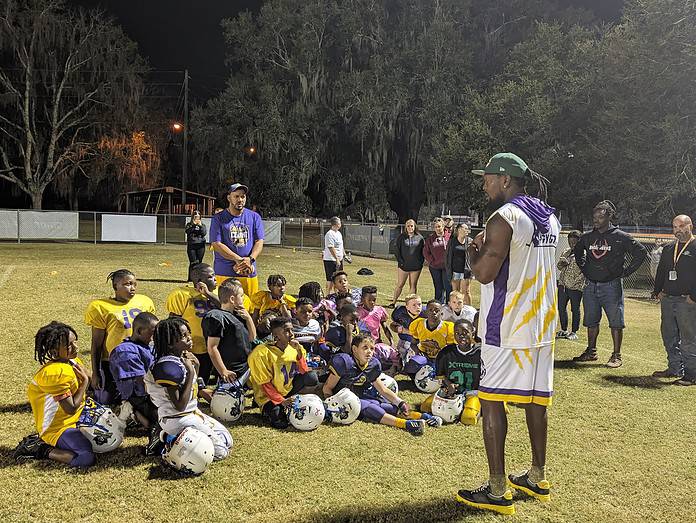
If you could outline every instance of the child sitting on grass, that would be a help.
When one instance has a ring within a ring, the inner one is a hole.
[[[160,426],[169,435],[175,437],[188,427],[192,427],[205,433],[214,444],[214,459],[218,460],[226,458],[233,444],[232,437],[227,429],[215,419],[202,413],[198,408],[197,399],[197,374],[198,360],[190,351],[193,343],[190,330],[186,321],[178,317],[172,317],[159,322],[154,333],[155,363],[145,378],[146,390],[157,407]]]
[[[153,313],[143,312],[137,315],[133,322],[132,335],[114,348],[109,357],[110,367],[121,401],[128,402],[132,405],[135,418],[144,427],[149,430],[149,441],[145,449],[145,455],[156,455],[162,448],[159,436],[161,429],[158,422],[157,408],[152,402],[145,389],[144,378],[154,363],[154,353],[150,347],[158,319]]]
[[[294,338],[292,321],[285,318],[275,318],[269,323],[274,342],[258,345],[249,356],[248,362],[251,373],[251,382],[256,403],[261,409],[262,416],[273,428],[284,429],[288,427],[289,421],[286,408],[292,404],[294,395],[306,388],[316,387],[318,380],[316,372],[309,370],[306,359],[306,351]]]
[[[269,290],[256,292],[251,298],[253,319],[258,324],[260,317],[268,310],[275,310],[281,316],[288,319],[291,319],[291,310],[295,308],[296,298],[289,294],[286,294],[286,288],[287,282],[285,277],[281,275],[275,274],[268,277],[267,283]]]
[[[14,459],[49,459],[78,468],[87,468],[96,461],[91,441],[76,427],[85,404],[86,393],[90,377],[78,356],[77,335],[73,327],[55,321],[39,329],[35,337],[35,358],[42,366],[34,375],[27,392],[33,415],[36,429],[38,433],[25,437],[14,451]]]
[[[360,419],[404,429],[415,435],[422,435],[426,426],[439,427],[443,421],[438,417],[412,411],[410,405],[385,385],[379,378],[382,371],[380,363],[374,355],[375,341],[368,335],[359,334],[352,338],[352,355],[342,353],[334,355],[330,367],[330,373],[322,390],[324,397],[328,397],[344,388],[348,388],[360,398],[361,406]],[[378,400],[366,396],[366,391],[373,386],[379,395]]]
[[[464,295],[457,291],[451,291],[449,297],[448,304],[442,308],[442,320],[453,322],[462,319],[473,321],[476,310],[473,306],[464,304]]]

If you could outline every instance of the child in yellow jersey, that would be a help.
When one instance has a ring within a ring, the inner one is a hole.
[[[296,298],[286,293],[286,289],[287,281],[283,275],[269,275],[267,282],[269,290],[256,292],[251,298],[252,308],[252,316],[257,325],[260,317],[264,315],[265,311],[271,309],[277,311],[279,316],[290,319],[291,317],[291,310],[295,308]]]
[[[199,361],[198,376],[206,385],[211,376],[213,365],[208,353],[202,327],[202,321],[205,314],[211,310],[220,308],[220,302],[216,292],[216,282],[214,270],[210,265],[203,263],[198,263],[191,268],[191,276],[192,286],[185,286],[175,289],[168,295],[165,306],[171,317],[176,316],[181,317],[186,320],[191,330],[193,345],[191,351]]]
[[[441,320],[442,312],[442,305],[436,300],[430,300],[427,304],[424,318],[417,318],[411,322],[409,327],[413,340],[413,344],[416,354],[409,357],[408,361],[404,365],[403,372],[412,377],[425,365],[430,365],[434,370],[435,366],[434,361],[438,354],[445,346],[455,343],[454,332],[454,323]]]
[[[112,282],[115,298],[98,299],[91,302],[85,313],[85,323],[92,328],[91,351],[91,361],[92,369],[91,384],[95,394],[95,399],[101,404],[110,404],[115,400],[117,391],[109,366],[109,357],[111,350],[132,334],[132,323],[135,317],[141,312],[155,313],[154,304],[149,297],[136,294],[137,282],[135,275],[127,269],[120,269],[109,274],[107,280]]]
[[[75,467],[84,468],[91,466],[95,460],[92,444],[76,426],[85,404],[86,391],[89,384],[89,375],[78,358],[77,335],[73,327],[55,321],[39,329],[35,338],[35,358],[42,366],[34,375],[27,392],[38,434],[31,435],[25,438],[14,451],[14,459],[49,459]]]
[[[249,355],[248,362],[251,373],[250,381],[253,388],[255,400],[261,409],[262,415],[274,428],[283,429],[288,428],[289,422],[286,408],[292,405],[295,394],[299,393],[302,389],[316,387],[318,380],[316,372],[308,370],[305,349],[294,338],[293,325],[290,319],[283,318],[275,318],[269,323],[275,343],[258,345]]]

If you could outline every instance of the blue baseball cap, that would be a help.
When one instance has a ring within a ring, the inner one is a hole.
[[[235,183],[231,185],[230,185],[228,189],[228,194],[234,192],[238,190],[243,190],[247,194],[249,190],[247,186],[239,183]]]

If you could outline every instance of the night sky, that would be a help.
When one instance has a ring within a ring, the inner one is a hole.
[[[244,10],[258,10],[262,0],[71,0],[72,4],[93,7],[100,6],[115,18],[129,36],[139,44],[140,51],[155,71],[190,69],[192,97],[200,101],[215,95],[223,87],[229,71],[225,65],[225,46],[220,23],[224,18],[229,18]],[[591,9],[606,20],[615,20],[619,15],[623,0],[565,0],[569,5]],[[181,76],[168,75],[161,73],[154,77],[159,80],[180,81]]]

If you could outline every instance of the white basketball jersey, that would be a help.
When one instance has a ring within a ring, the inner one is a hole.
[[[550,344],[554,341],[557,319],[556,251],[561,227],[557,218],[553,215],[549,217],[550,230],[544,234],[536,231],[533,221],[516,205],[507,202],[491,216],[499,215],[512,227],[512,235],[509,253],[494,281],[481,286],[481,304],[478,331],[484,344],[509,349],[528,349]]]

